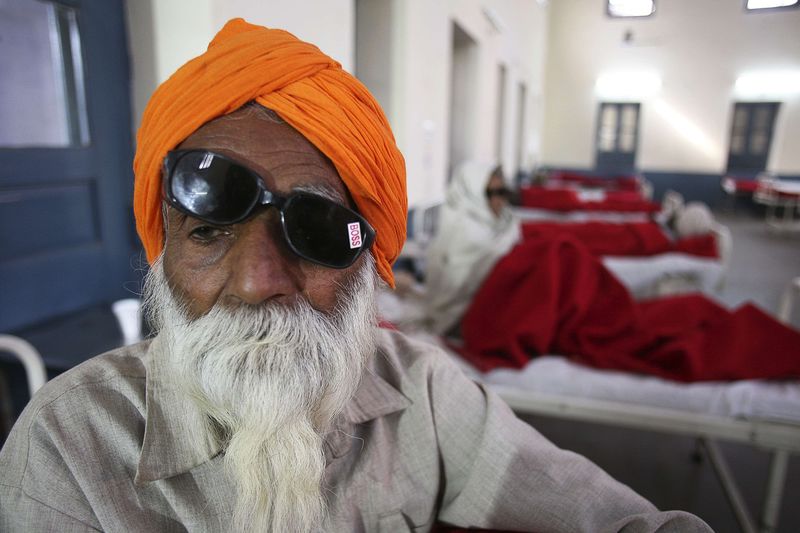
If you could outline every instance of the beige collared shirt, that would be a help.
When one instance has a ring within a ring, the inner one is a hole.
[[[410,340],[401,334],[381,330],[378,352],[371,362],[359,388],[334,429],[325,439],[326,466],[325,483],[330,515],[323,529],[334,532],[367,531],[427,531],[438,521],[466,527],[532,531],[577,532],[711,531],[701,520],[682,512],[658,512],[651,504],[577,454],[558,449],[529,426],[519,421],[496,395],[474,384],[437,348]],[[208,442],[195,447],[201,417],[195,407],[164,382],[159,338],[151,342],[121,348],[92,359],[51,381],[34,397],[18,421],[0,455],[0,531],[219,532],[230,531],[234,489],[224,470],[221,451]]]

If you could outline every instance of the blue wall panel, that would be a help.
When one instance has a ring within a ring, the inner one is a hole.
[[[723,175],[717,174],[655,171],[639,171],[653,186],[653,199],[659,202],[667,190],[675,190],[684,196],[685,201],[701,201],[713,208],[721,205],[726,200],[726,195],[720,186]],[[592,169],[569,168],[555,167],[546,167],[545,171],[557,170],[573,172],[594,176],[603,175]],[[800,175],[779,175],[778,178],[787,180],[800,181]]]
[[[49,187],[42,186],[36,187],[0,189],[0,241],[3,245],[0,249],[0,261],[22,258],[31,255],[100,241],[97,204],[93,181],[88,180],[82,183],[60,184]]]

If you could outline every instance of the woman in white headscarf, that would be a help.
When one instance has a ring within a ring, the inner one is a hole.
[[[500,167],[494,164],[477,162],[465,162],[456,169],[448,188],[446,201],[442,208],[438,233],[430,245],[426,264],[426,279],[427,297],[425,303],[428,327],[435,333],[442,334],[452,331],[458,324],[477,290],[496,262],[510,250],[521,238],[519,221],[512,214],[508,206],[509,191],[506,187]]]

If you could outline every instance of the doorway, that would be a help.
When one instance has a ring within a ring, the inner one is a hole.
[[[450,139],[448,173],[448,183],[452,173],[453,169],[462,162],[473,157],[475,152],[474,140],[475,136],[475,130],[476,101],[478,86],[477,74],[478,66],[478,47],[476,41],[456,23],[452,23],[452,59],[451,82],[450,115]]]
[[[132,152],[128,61],[123,1],[119,0],[46,0],[31,2],[0,0],[0,72],[0,222],[0,331],[13,331],[54,317],[130,295],[124,284],[138,277],[131,264],[139,249],[132,216]]]

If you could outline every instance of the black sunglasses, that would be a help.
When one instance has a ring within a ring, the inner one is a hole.
[[[272,206],[278,209],[284,237],[291,250],[303,259],[331,268],[341,269],[352,265],[362,252],[370,248],[375,238],[375,231],[363,217],[354,211],[322,196],[298,190],[283,197],[266,189],[262,178],[254,171],[222,155],[206,150],[176,150],[168,153],[164,161],[164,171],[162,183],[164,197],[171,206],[188,215],[214,225],[223,226],[238,223],[251,216],[257,206]]]
[[[493,196],[510,197],[511,191],[503,186],[499,188],[488,188],[484,191],[487,198],[491,198]]]

